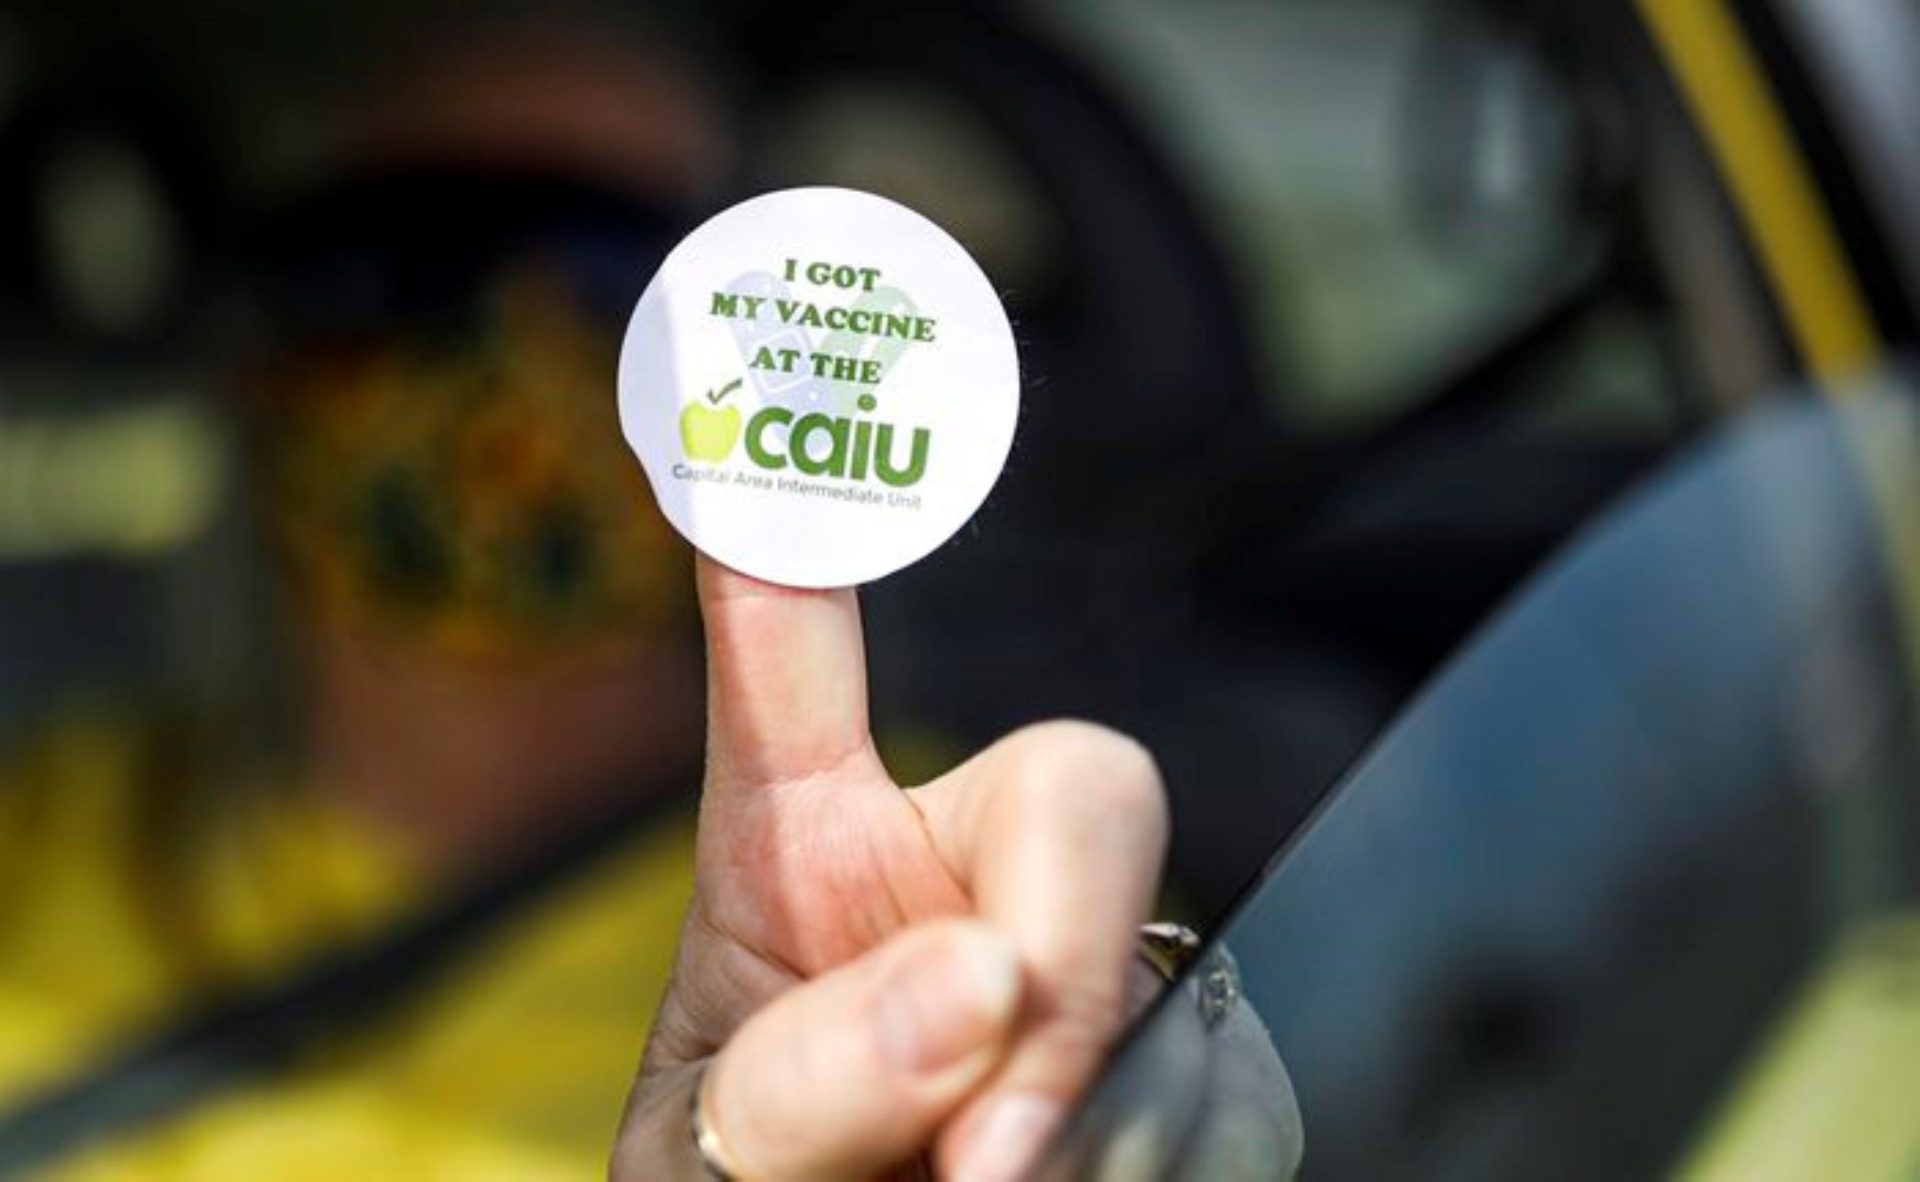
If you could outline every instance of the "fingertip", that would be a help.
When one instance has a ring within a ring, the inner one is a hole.
[[[1022,990],[1022,968],[1017,948],[1009,936],[987,923],[968,920],[955,920],[954,925],[955,958],[965,965],[972,978],[975,998],[982,1011],[998,1023],[1009,1024],[1017,1014]]]
[[[733,598],[785,593],[805,594],[798,590],[767,582],[733,568],[702,552],[696,552],[695,578],[702,602],[717,601]]]
[[[971,1115],[955,1137],[942,1147],[943,1175],[953,1182],[1016,1182],[1031,1170],[1065,1118],[1066,1106],[1059,1100],[1044,1093],[1022,1092],[992,1098]]]
[[[703,605],[754,599],[795,600],[833,598],[849,594],[851,588],[816,588],[796,587],[768,581],[729,566],[702,552],[696,552],[695,580],[699,598]]]
[[[754,1015],[718,1055],[708,1073],[704,1104],[708,1129],[729,1148],[728,1160],[745,1167],[743,1176],[809,1179],[867,1176],[916,1154],[1003,1063],[1010,1051],[1021,1005],[1023,971],[1011,941],[981,922],[953,919],[911,928],[870,954],[793,989]]]

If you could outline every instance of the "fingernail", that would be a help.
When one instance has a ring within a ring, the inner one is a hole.
[[[876,1013],[881,1051],[907,1072],[930,1073],[946,1068],[994,1041],[1010,1022],[1018,1001],[1020,973],[1017,957],[1006,940],[984,929],[959,928],[948,937],[916,951],[884,981]]]
[[[954,1176],[955,1182],[1015,1182],[1033,1165],[1064,1113],[1058,1101],[1039,1095],[1013,1095],[994,1101],[970,1131],[958,1155]]]

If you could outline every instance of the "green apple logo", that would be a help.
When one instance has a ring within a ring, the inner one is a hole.
[[[736,379],[716,391],[709,391],[704,397],[708,406],[696,401],[685,406],[680,414],[679,427],[684,452],[691,459],[714,463],[724,460],[733,450],[741,431],[741,415],[737,407],[720,405],[731,392],[742,385],[742,379]]]

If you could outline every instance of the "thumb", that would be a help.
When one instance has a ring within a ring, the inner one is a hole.
[[[744,1179],[840,1179],[874,1175],[921,1152],[939,1127],[993,1071],[1003,1057],[1019,1004],[1021,969],[1010,941],[978,921],[947,920],[908,929],[880,947],[784,994],[748,1020],[715,1059],[704,1081],[704,1116],[710,1131],[724,1147],[730,1171]]]

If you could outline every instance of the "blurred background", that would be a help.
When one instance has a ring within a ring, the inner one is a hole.
[[[1421,686],[1546,559],[1667,461],[1761,406],[1816,402],[1882,375],[1914,346],[1920,277],[1920,18],[1894,0],[1687,0],[1561,5],[1525,0],[1072,0],[886,5],[36,3],[0,10],[0,1036],[0,1171],[99,1178],[394,1177],[597,1177],[668,960],[685,884],[702,692],[686,552],[655,514],[616,427],[611,366],[627,314],[665,249],[705,216],[751,193],[802,183],[863,187],[920,209],[969,247],[1004,296],[1022,350],[1023,420],[1008,471],[976,522],[930,560],[863,591],[882,751],[903,780],[928,778],[1001,731],[1047,714],[1090,716],[1139,734],[1162,760],[1175,811],[1167,910],[1208,927]]]

